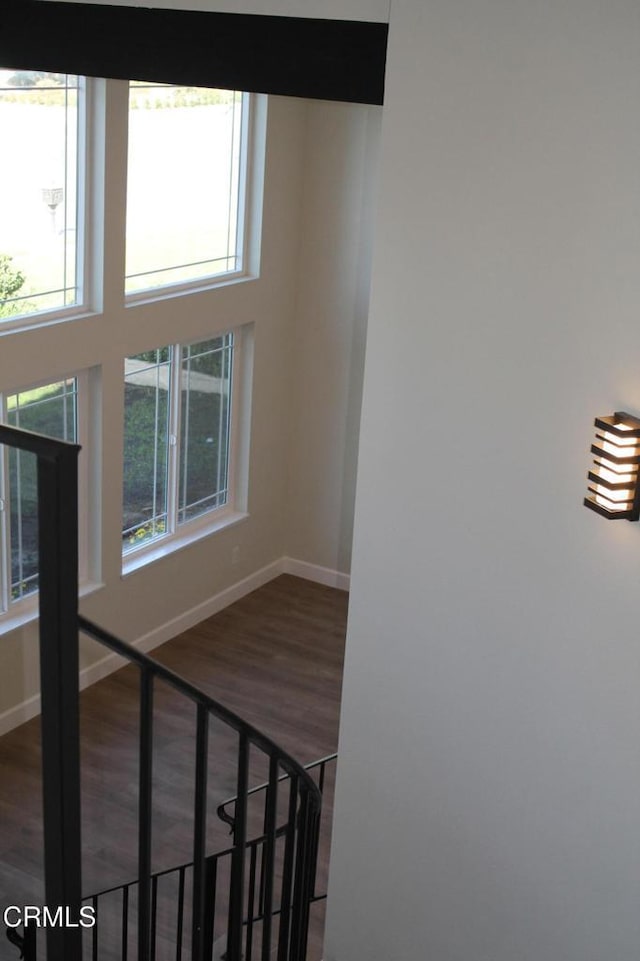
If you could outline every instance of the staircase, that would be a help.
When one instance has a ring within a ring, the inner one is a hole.
[[[78,614],[77,591],[77,446],[0,424],[0,443],[34,453],[38,464],[39,578],[45,900],[50,912],[63,905],[78,926],[25,927],[21,935],[14,929],[7,933],[26,961],[162,961],[164,957],[182,961],[251,961],[305,961],[310,903],[323,897],[314,891],[324,767],[336,756],[317,762],[319,781],[268,737],[163,665]],[[83,897],[81,877],[79,714],[78,707],[78,643],[80,632],[122,657],[137,670],[139,695],[138,778],[138,841],[136,877],[130,882]],[[184,814],[193,821],[192,860],[162,872],[152,872],[153,824],[154,695],[159,684],[171,686],[194,716],[193,811]],[[236,794],[218,807],[218,817],[232,828],[227,848],[213,852],[207,849],[210,785],[210,731],[221,724],[236,744]],[[79,927],[80,918],[95,917],[93,927]],[[264,783],[250,787],[259,772],[264,772]]]

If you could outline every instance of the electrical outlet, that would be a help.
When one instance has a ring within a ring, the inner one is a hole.
[[[240,547],[241,546],[237,545],[232,548],[231,555],[231,562],[234,566],[238,564],[240,559]]]

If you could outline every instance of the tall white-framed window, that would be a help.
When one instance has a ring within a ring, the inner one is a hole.
[[[36,612],[39,577],[38,544],[37,462],[35,455],[6,446],[0,447],[0,486],[2,501],[0,516],[0,538],[2,557],[0,568],[0,591],[2,612],[9,617],[27,615]],[[86,582],[88,575],[88,491],[87,468],[88,426],[87,421],[88,373],[84,371],[51,381],[36,384],[0,395],[0,417],[6,424],[78,444],[85,448],[79,459],[78,494],[81,507],[79,514],[79,578],[81,583]]]
[[[45,313],[59,315],[78,312],[85,304],[85,207],[88,81],[84,77],[35,71],[0,69],[0,126],[5,147],[0,153],[0,322],[1,327],[19,326],[28,318]]]
[[[195,343],[169,345],[127,357],[124,371],[125,393],[123,504],[122,540],[125,570],[155,558],[241,515],[238,481],[238,444],[241,386],[240,352],[243,331],[229,331]]]
[[[147,297],[172,289],[226,279],[243,274],[245,259],[245,220],[250,94],[234,91],[131,81],[129,88],[129,100],[125,291],[129,297],[139,295]]]

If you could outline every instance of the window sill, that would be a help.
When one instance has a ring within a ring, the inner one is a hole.
[[[20,605],[20,610],[16,612],[10,611],[4,614],[0,615],[0,635],[7,634],[37,620],[39,615],[37,599],[37,594],[32,601],[25,601],[24,606]],[[79,589],[79,597],[82,598],[92,595],[106,586],[103,582],[93,581],[87,581],[82,584]]]
[[[256,280],[257,276],[245,270],[239,270],[222,275],[197,278],[191,281],[170,283],[154,288],[147,288],[125,294],[125,308],[133,308],[188,295],[207,293],[221,288],[233,286]]]
[[[75,321],[89,319],[97,316],[99,312],[86,306],[78,305],[65,308],[54,308],[50,310],[0,320],[0,336],[5,336],[23,332],[33,331],[56,325],[63,324]]]
[[[125,578],[146,566],[185,548],[215,533],[233,526],[245,520],[249,516],[247,512],[231,511],[222,517],[187,531],[180,531],[163,539],[152,546],[145,548],[141,548],[123,556],[123,564],[122,577]]]

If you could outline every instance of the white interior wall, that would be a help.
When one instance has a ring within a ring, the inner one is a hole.
[[[304,154],[304,176],[299,245],[299,268],[295,320],[292,330],[293,376],[287,550],[291,557],[347,574],[350,569],[356,466],[371,264],[373,194],[376,179],[379,135],[382,112],[380,107],[310,101],[308,105]]]
[[[640,175],[640,7],[630,0],[545,0],[536,4],[509,0],[396,0],[392,3],[380,184],[358,473],[354,552],[325,961],[603,961],[636,961],[640,942],[640,731],[638,599],[640,524],[608,522],[582,507],[594,415],[620,409],[640,412]]]

